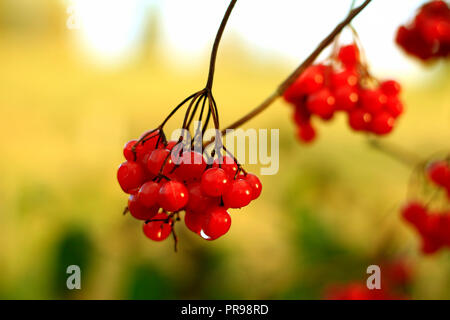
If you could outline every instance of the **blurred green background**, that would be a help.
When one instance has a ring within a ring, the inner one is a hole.
[[[232,211],[233,224],[229,233],[217,241],[207,242],[178,225],[179,253],[174,253],[172,239],[156,244],[143,236],[140,223],[121,214],[127,199],[116,182],[116,169],[122,161],[122,147],[125,142],[156,126],[175,104],[204,85],[209,47],[205,49],[196,67],[178,65],[168,58],[156,12],[152,23],[145,26],[145,41],[140,42],[138,52],[118,67],[101,68],[81,50],[74,31],[66,28],[67,4],[63,1],[1,0],[0,8],[0,299],[176,299],[180,298],[273,299],[322,299],[324,290],[331,284],[355,281],[365,282],[367,265],[380,263],[380,257],[405,259],[414,268],[414,278],[407,292],[410,297],[425,299],[450,299],[450,254],[444,250],[427,258],[419,253],[419,238],[400,218],[399,209],[404,201],[412,169],[370,147],[364,135],[352,133],[341,115],[330,123],[319,124],[319,139],[311,146],[300,145],[296,140],[289,107],[280,100],[244,128],[280,128],[280,171],[275,176],[262,176],[263,190],[261,198],[245,209]],[[403,79],[403,95],[407,110],[393,134],[384,139],[426,158],[436,152],[450,150],[450,65],[440,63],[420,68],[421,76]],[[224,39],[218,58],[214,92],[220,108],[222,124],[230,123],[264,99],[296,64],[271,56],[258,59],[240,38],[233,35]],[[80,265],[82,272],[82,290],[66,290],[66,267],[72,264]],[[259,172],[259,166],[246,166],[249,171]]]

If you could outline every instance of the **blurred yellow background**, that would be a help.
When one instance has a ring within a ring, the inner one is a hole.
[[[229,233],[218,241],[206,242],[188,231],[180,224],[177,229],[180,237],[179,252],[174,254],[172,239],[156,244],[143,236],[140,223],[121,214],[127,200],[116,180],[116,169],[122,161],[122,147],[125,142],[156,126],[174,105],[205,84],[210,45],[192,56],[192,63],[169,45],[165,39],[163,10],[149,9],[150,23],[143,23],[141,40],[131,44],[134,50],[119,62],[103,65],[101,55],[92,52],[80,38],[81,32],[67,28],[68,3],[63,1],[1,0],[0,8],[0,298],[9,299],[79,298],[84,299],[130,299],[137,298],[320,299],[327,284],[365,280],[367,265],[376,264],[381,249],[384,255],[405,258],[414,266],[415,276],[408,293],[412,298],[433,299],[450,299],[450,254],[444,250],[427,258],[420,254],[418,236],[400,220],[399,208],[405,200],[408,183],[412,169],[370,147],[365,136],[350,131],[343,116],[319,127],[319,139],[311,146],[300,145],[296,140],[289,107],[280,100],[260,116],[248,123],[244,128],[280,128],[280,169],[278,175],[262,177],[263,191],[261,198],[246,208],[232,212],[233,224]],[[422,158],[450,149],[450,92],[449,65],[441,63],[426,67],[397,53],[417,69],[394,70],[393,76],[402,78],[407,110],[393,134],[383,139],[413,152]],[[299,55],[296,61],[248,44],[244,38],[233,32],[224,38],[218,57],[214,90],[221,114],[221,124],[228,124],[261,102],[306,55]],[[66,289],[66,267],[71,264],[81,265],[82,289],[74,292]],[[204,41],[211,43],[226,1],[220,1],[219,8]],[[305,47],[314,48],[318,39],[305,42]],[[303,41],[300,29],[291,41]],[[370,59],[377,61],[377,52],[367,52]],[[371,19],[370,6],[361,19]],[[259,172],[258,166],[248,166],[249,171]],[[411,12],[417,7],[410,4],[406,10]],[[180,124],[175,120],[171,125],[174,130]],[[364,43],[372,41],[361,36]],[[389,71],[380,70],[384,77]]]

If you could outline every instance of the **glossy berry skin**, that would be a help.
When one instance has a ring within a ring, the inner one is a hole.
[[[216,158],[213,163],[213,168],[219,167],[225,171],[229,179],[229,180],[233,180],[235,177],[238,171],[238,166],[233,158],[229,156],[223,156],[225,157]]]
[[[394,96],[388,96],[387,101],[384,107],[386,111],[390,114],[395,118],[396,118],[401,115],[404,111],[404,107],[402,103],[398,97]]]
[[[359,61],[359,50],[358,48],[355,44],[352,44],[341,47],[338,53],[338,59],[347,67],[354,67]]]
[[[197,234],[200,234],[200,232],[206,219],[207,215],[204,213],[200,213],[188,210],[186,210],[185,217],[184,216],[185,223],[188,229]]]
[[[358,75],[356,71],[352,69],[344,69],[343,71],[335,72],[331,73],[330,78],[331,85],[333,89],[337,89],[341,87],[345,87],[349,86],[354,88],[357,87],[358,83]]]
[[[123,154],[126,160],[129,161],[133,161],[135,160],[135,156],[133,152],[132,151],[133,146],[137,143],[137,140],[129,140],[125,145],[123,150]]]
[[[371,128],[372,132],[378,135],[384,135],[392,131],[393,128],[395,123],[395,119],[389,113],[385,112],[381,112],[373,117],[373,119],[371,123]]]
[[[172,222],[170,219],[167,224],[165,221],[151,221],[144,224],[143,229],[144,234],[150,239],[154,241],[162,241],[166,239],[170,235],[172,231]],[[161,213],[156,215],[153,219],[159,219],[157,220],[167,219],[168,215],[165,213]]]
[[[253,196],[252,193],[252,188],[248,182],[242,179],[238,179],[233,181],[228,189],[224,194],[222,198],[225,207],[230,208],[241,208],[247,206],[251,201]]]
[[[336,102],[335,98],[332,94],[328,88],[324,88],[309,96],[307,102],[307,107],[310,112],[320,117],[325,120],[329,119],[333,116],[335,103]]]
[[[176,174],[179,179],[186,181],[196,180],[200,180],[202,174],[205,170],[207,165],[205,160],[202,154],[194,151],[189,151],[183,153],[181,157],[175,162],[180,164],[176,170]]]
[[[325,66],[321,65],[314,65],[307,68],[296,80],[291,86],[287,88],[283,95],[284,99],[289,102],[294,103],[300,102],[305,95],[310,94],[319,90],[323,87],[325,78],[324,76]]]
[[[180,182],[176,181],[168,181],[162,185],[159,191],[158,202],[159,204],[164,210],[172,212],[178,211],[185,207],[188,202],[189,197],[188,195],[188,191],[184,184]]]
[[[208,209],[213,206],[218,206],[220,203],[220,198],[209,197],[203,193],[200,182],[194,182],[187,186],[189,196],[189,200],[186,206],[186,210],[195,211],[193,212],[203,213]]]
[[[218,238],[222,236],[228,232],[230,228],[231,224],[231,218],[227,211],[222,207],[215,207],[210,210],[206,213],[206,217],[202,227],[203,232],[211,239],[207,240],[213,240]]]
[[[222,169],[218,167],[214,167],[216,168],[211,168],[205,171],[202,176],[201,181],[201,186],[203,193],[209,196],[213,197],[217,197],[222,195],[227,189],[229,185],[229,178],[226,172]]]
[[[315,140],[316,136],[317,136],[315,128],[314,128],[310,122],[309,122],[299,126],[297,135],[300,141],[304,143],[310,143]]]
[[[361,109],[356,109],[350,112],[349,113],[349,124],[352,129],[356,131],[362,131],[367,130],[372,119],[372,116],[367,112]]]
[[[125,193],[131,193],[137,190],[141,186],[144,181],[145,177],[144,171],[138,163],[126,161],[120,165],[117,174],[117,178],[120,185],[122,189]]]
[[[169,150],[165,149],[157,149],[152,151],[148,159],[147,164],[147,168],[149,172],[155,176],[159,174],[163,165],[164,165],[164,169],[162,170],[162,174],[168,177],[173,170],[175,165],[174,164]]]
[[[397,96],[401,91],[401,87],[399,83],[397,81],[393,80],[385,80],[387,81],[383,81],[380,85],[380,88],[383,93],[388,96]]]
[[[177,141],[171,140],[173,141],[168,141],[166,147],[165,145],[165,149],[170,150],[172,150],[178,143],[178,141]],[[181,145],[180,143],[179,145]]]
[[[359,95],[357,90],[355,87],[347,86],[342,86],[336,89],[335,89],[333,93],[336,100],[336,109],[339,110],[345,111],[349,111],[353,110],[356,106],[359,99]]]
[[[260,195],[262,191],[262,184],[258,177],[256,175],[249,173],[247,173],[243,178],[244,180],[248,182],[252,190],[252,200],[253,200],[257,199]]]
[[[450,166],[445,162],[436,162],[432,164],[428,168],[427,172],[429,179],[436,184],[436,185],[445,187],[450,186]]]
[[[160,137],[159,132],[160,131],[157,131],[153,132],[149,135],[136,146],[136,149],[137,161],[141,160],[148,155],[155,149],[163,147],[163,143]],[[145,133],[139,137],[142,138],[145,134]]]
[[[387,96],[379,90],[377,89],[369,89],[365,90],[361,90],[360,95],[360,100],[362,108],[367,111],[373,114],[380,112],[382,110],[383,106],[387,101]]]
[[[154,206],[149,208],[144,206],[139,202],[138,197],[135,193],[134,195],[130,195],[128,201],[128,209],[131,215],[135,218],[139,220],[148,220],[152,218],[157,214],[159,209],[158,206]]]
[[[157,202],[159,194],[160,185],[156,182],[152,181],[147,181],[149,182],[144,183],[139,190],[138,195],[137,193],[138,200],[143,206],[147,207],[151,207],[157,205]]]

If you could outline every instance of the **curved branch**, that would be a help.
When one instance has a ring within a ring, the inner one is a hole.
[[[278,86],[276,90],[259,105],[248,113],[221,131],[222,135],[225,136],[228,130],[234,129],[244,124],[259,114],[270,106],[277,98],[281,96],[288,87],[311,65],[322,52],[326,48],[331,44],[338,34],[348,25],[352,22],[352,20],[373,0],[366,0],[360,6],[350,11],[346,18],[333,29],[328,36],[323,39],[317,47],[294,71]],[[206,146],[214,142],[214,138],[205,144]]]

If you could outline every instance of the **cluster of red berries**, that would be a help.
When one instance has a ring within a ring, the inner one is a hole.
[[[426,206],[416,201],[408,203],[403,209],[402,214],[404,219],[415,227],[422,239],[422,252],[426,254],[431,254],[437,251],[443,247],[450,247],[450,210],[444,211],[428,210]],[[450,199],[450,166],[445,162],[436,162],[427,169],[427,175],[430,181],[436,185],[446,190],[448,199]]]
[[[303,142],[307,143],[313,141],[316,137],[316,132],[311,120],[313,115],[324,120],[331,120],[336,112],[341,111],[347,114],[350,127],[355,130],[369,132],[379,135],[389,134],[394,127],[396,118],[403,113],[403,104],[399,98],[399,94],[401,89],[399,83],[393,80],[379,82],[368,74],[367,67],[361,63],[359,50],[356,44],[350,44],[340,48],[337,54],[332,57],[330,63],[322,63],[308,67],[284,93],[284,99],[294,106],[294,121],[298,127],[298,138]]]
[[[425,61],[435,58],[447,58],[450,54],[450,6],[444,1],[437,0],[427,3],[420,8],[417,14],[412,22],[405,26],[400,26],[397,32],[396,41],[407,53]]]
[[[256,175],[245,172],[232,156],[221,156],[207,161],[202,153],[194,151],[183,151],[181,144],[176,141],[165,142],[158,130],[144,135],[140,140],[131,140],[125,146],[123,151],[126,161],[120,165],[117,174],[118,181],[123,191],[129,194],[128,205],[128,210],[134,218],[146,221],[143,228],[145,235],[152,240],[159,241],[166,239],[172,232],[174,223],[179,220],[179,211],[185,211],[185,223],[188,228],[208,240],[214,240],[227,233],[231,225],[231,218],[227,210],[231,208],[241,208],[246,206],[253,200],[259,197],[262,189],[262,184]]]

